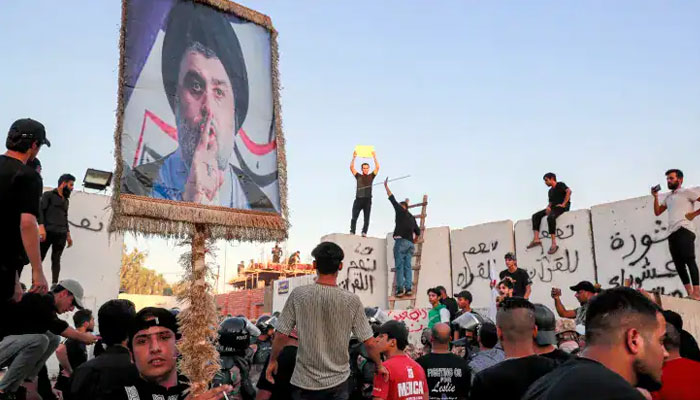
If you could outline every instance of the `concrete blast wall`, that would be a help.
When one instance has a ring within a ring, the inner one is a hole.
[[[656,218],[653,214],[653,200],[650,195],[568,212],[557,218],[557,234],[559,249],[554,255],[547,254],[550,242],[546,218],[539,228],[542,247],[527,249],[533,235],[531,220],[493,222],[449,231],[446,227],[427,229],[423,249],[423,263],[416,293],[416,308],[429,307],[425,293],[428,287],[443,285],[455,295],[462,290],[469,290],[474,297],[473,307],[487,311],[493,302],[488,280],[497,279],[499,272],[505,269],[504,254],[515,250],[519,267],[527,271],[533,283],[531,301],[553,307],[551,287],[562,288],[562,300],[568,310],[580,306],[569,288],[582,280],[600,283],[603,288],[619,286],[628,278],[647,290],[658,289],[667,295],[686,296],[671,260],[667,242],[668,212]],[[338,278],[341,286],[358,294],[366,306],[386,307],[393,282],[393,238],[388,234],[386,239],[370,238],[341,234],[332,234],[323,238],[339,244],[346,253],[345,267]],[[409,307],[408,301],[397,301],[395,310]],[[700,232],[700,217],[694,221],[695,232]],[[700,240],[696,240],[696,256],[700,254]]]
[[[450,284],[451,278],[450,241],[450,232],[449,227],[426,228],[422,250],[421,268],[417,287],[412,288],[416,296],[415,308],[430,307],[426,293],[429,288],[441,285],[445,287],[451,296],[452,289]],[[394,241],[392,234],[388,234],[386,242],[386,259],[388,271],[387,284],[387,293],[391,296],[395,272],[395,265],[393,253]],[[407,301],[397,301],[394,308],[399,309],[408,308],[411,302]],[[411,263],[415,264],[415,258],[413,258]],[[413,271],[414,276],[417,271]]]
[[[490,280],[495,278],[504,267],[504,258],[505,254],[514,250],[513,228],[513,222],[508,220],[477,225],[451,231],[452,285],[455,294],[467,289],[472,294],[474,307],[484,310],[488,308],[491,298]]]
[[[562,289],[563,294],[561,298],[566,308],[571,309],[580,306],[568,288],[583,280],[595,281],[593,246],[593,239],[591,229],[590,214],[589,210],[578,210],[565,213],[557,219],[557,242],[559,249],[553,256],[547,253],[551,244],[548,231],[546,218],[539,228],[542,246],[530,249],[526,248],[534,236],[531,219],[515,222],[515,241],[518,266],[526,270],[532,281],[532,291],[530,299],[533,303],[539,303],[552,307],[551,288],[556,287]],[[501,259],[501,270],[505,268],[504,260]]]
[[[343,267],[338,276],[338,285],[344,289],[348,290],[358,295],[365,306],[376,306],[386,309],[388,305],[387,284],[387,267],[386,240],[382,238],[363,237],[349,234],[332,234],[323,237],[321,241],[329,241],[337,244],[343,249],[345,256],[343,263]]]
[[[591,211],[594,230],[598,280],[605,287],[621,285],[628,279],[648,290],[657,289],[666,294],[680,296],[687,295],[677,274],[668,247],[668,211],[657,218],[653,213],[653,197],[646,196],[592,207]],[[695,232],[700,232],[700,217],[694,220]],[[696,240],[696,256],[700,254],[700,240]]]

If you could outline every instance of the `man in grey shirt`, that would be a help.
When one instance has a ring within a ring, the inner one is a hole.
[[[379,352],[375,344],[371,327],[366,319],[363,306],[358,296],[342,289],[337,286],[337,274],[342,269],[343,251],[339,246],[330,242],[323,242],[313,250],[314,266],[319,273],[315,284],[298,287],[291,292],[280,316],[266,375],[268,380],[272,383],[278,366],[277,359],[281,351],[287,344],[290,334],[296,325],[298,333],[298,344],[297,361],[290,383],[296,388],[292,394],[296,400],[317,399],[347,400],[349,396],[347,381],[350,375],[349,360],[349,344],[351,333],[365,344],[370,358],[378,366],[378,372],[389,375],[381,364]]]

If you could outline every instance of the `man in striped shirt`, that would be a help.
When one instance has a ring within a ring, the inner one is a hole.
[[[292,397],[299,400],[313,399],[347,400],[349,396],[347,381],[350,375],[349,360],[349,344],[351,333],[365,344],[370,357],[378,367],[380,373],[387,375],[385,367],[381,367],[380,355],[373,336],[373,332],[365,316],[363,305],[358,296],[342,289],[337,286],[337,274],[342,269],[343,251],[339,246],[330,242],[323,242],[316,247],[312,253],[314,266],[318,272],[316,283],[295,288],[291,293],[280,316],[271,355],[266,373],[269,381],[274,383],[274,375],[277,370],[277,358],[289,339],[289,335],[296,325],[298,333],[298,343],[297,362],[290,383],[295,387]]]

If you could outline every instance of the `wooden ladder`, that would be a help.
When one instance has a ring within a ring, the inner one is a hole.
[[[410,301],[410,308],[415,308],[415,305],[421,266],[422,254],[425,232],[425,222],[427,215],[428,196],[424,194],[422,203],[411,204],[407,198],[405,203],[409,204],[408,209],[419,207],[421,207],[421,213],[413,216],[419,220],[419,225],[421,233],[416,242],[412,265],[413,274],[412,279],[412,295],[408,296],[404,296],[397,298],[393,295],[396,293],[396,270],[395,266],[391,271],[394,272],[393,278],[392,289],[389,298],[389,308],[393,310],[396,301]]]

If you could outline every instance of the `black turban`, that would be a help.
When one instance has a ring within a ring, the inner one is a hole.
[[[169,14],[166,27],[162,53],[162,75],[164,87],[171,108],[175,113],[175,103],[180,65],[185,52],[193,43],[197,42],[214,52],[216,56],[222,63],[231,82],[234,96],[235,120],[236,134],[241,127],[247,113],[248,105],[248,87],[246,67],[240,44],[230,22],[224,13],[205,5],[195,3],[191,1],[178,1]]]

